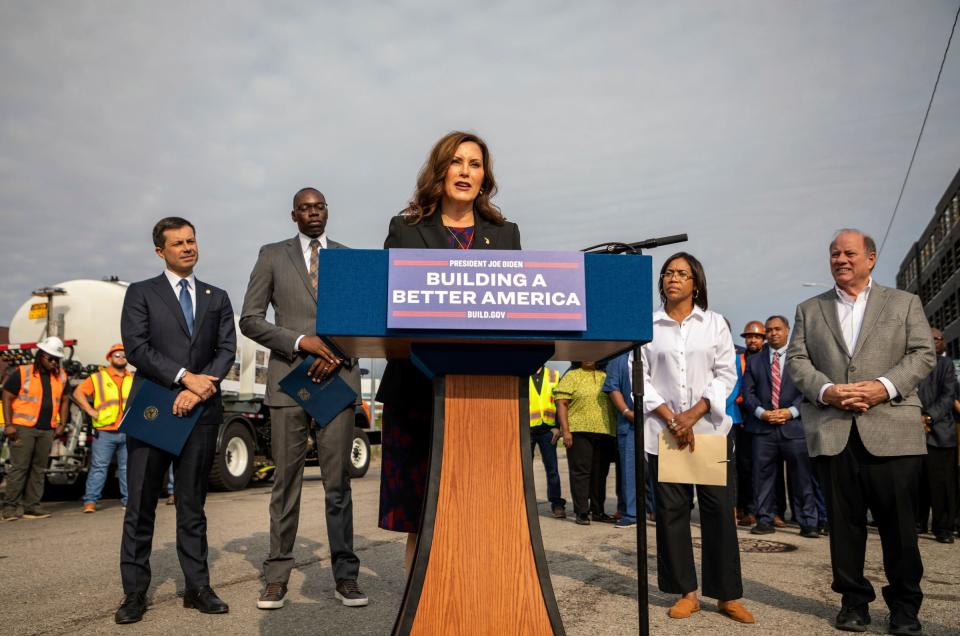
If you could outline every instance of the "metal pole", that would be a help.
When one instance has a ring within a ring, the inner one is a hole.
[[[649,632],[647,552],[646,512],[645,508],[646,498],[646,466],[644,434],[643,385],[643,363],[641,353],[641,345],[636,345],[633,351],[634,362],[631,375],[635,437],[634,441],[635,465],[637,536],[638,605],[639,629],[640,636],[648,636]]]

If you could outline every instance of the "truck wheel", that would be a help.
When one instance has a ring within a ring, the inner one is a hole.
[[[361,478],[366,474],[369,468],[370,460],[370,445],[367,434],[361,429],[355,427],[355,433],[350,453],[350,460],[349,473],[351,478]]]
[[[236,491],[246,488],[250,481],[254,470],[254,447],[253,440],[248,429],[240,421],[235,421],[228,424],[223,434],[221,446],[214,459],[209,479],[210,486],[216,490]]]

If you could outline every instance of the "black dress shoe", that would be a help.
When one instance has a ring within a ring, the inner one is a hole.
[[[865,632],[867,626],[871,621],[868,609],[866,605],[852,607],[842,607],[836,618],[835,626],[838,630],[856,632]]]
[[[900,636],[922,636],[923,632],[921,624],[915,619],[902,622],[896,622],[891,618],[887,633]]]
[[[817,528],[813,526],[801,526],[800,536],[804,538],[819,538],[820,534]]]
[[[772,534],[776,532],[776,529],[773,525],[765,523],[759,523],[751,529],[749,533],[756,535],[761,535]]]
[[[229,606],[219,598],[209,585],[195,590],[186,590],[183,599],[183,606],[187,608],[198,609],[201,613],[210,614],[223,614],[229,612]]]
[[[115,624],[129,624],[139,622],[142,618],[146,610],[146,594],[143,592],[135,592],[137,593],[126,594],[120,606],[115,614]]]
[[[952,533],[941,533],[936,535],[936,541],[940,543],[947,544],[953,544],[955,541]]]

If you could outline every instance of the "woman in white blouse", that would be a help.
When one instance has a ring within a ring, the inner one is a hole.
[[[682,448],[695,452],[697,435],[727,435],[732,425],[731,418],[726,415],[726,399],[736,384],[735,350],[729,329],[722,315],[708,310],[706,280],[701,263],[690,254],[680,252],[667,259],[660,272],[659,291],[663,305],[653,314],[653,340],[642,348],[644,379],[645,448],[653,476],[658,474],[658,435],[673,435]],[[701,527],[703,595],[718,599],[718,610],[738,622],[753,623],[755,618],[736,600],[743,596],[738,543],[734,514],[733,463],[728,461],[727,487],[697,485]],[[668,611],[671,618],[686,618],[700,609],[690,524],[693,490],[691,485],[655,481],[659,590],[682,596]]]

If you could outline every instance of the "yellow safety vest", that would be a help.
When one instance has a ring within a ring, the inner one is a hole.
[[[559,372],[545,367],[543,380],[541,384],[541,390],[538,394],[532,376],[529,380],[529,408],[530,426],[534,427],[542,425],[554,426],[556,421],[556,408],[554,398],[554,390],[559,382]]]
[[[110,430],[116,430],[119,426],[122,413],[121,407],[126,404],[131,389],[133,378],[132,374],[126,372],[119,389],[107,369],[103,368],[92,376],[94,389],[94,402],[93,406],[98,412],[97,417],[93,419],[93,427],[97,429]]]

